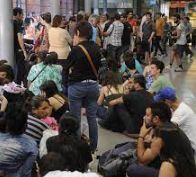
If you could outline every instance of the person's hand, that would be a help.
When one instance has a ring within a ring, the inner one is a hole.
[[[146,128],[146,124],[145,121],[144,121],[142,126],[140,130],[139,137],[141,137],[145,138],[146,135],[151,131],[152,127],[148,128]]]
[[[150,38],[149,37],[148,41],[151,45],[152,39],[153,38]]]
[[[27,52],[24,50],[23,52],[24,56],[24,60],[27,60],[28,58]]]

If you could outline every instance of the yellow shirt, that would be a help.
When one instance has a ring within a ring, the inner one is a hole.
[[[164,28],[165,22],[163,18],[158,18],[156,21],[155,25],[156,31],[156,36],[161,36],[162,37],[164,32]]]

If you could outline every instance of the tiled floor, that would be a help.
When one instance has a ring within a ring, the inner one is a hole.
[[[191,107],[196,113],[196,57],[195,57],[192,63],[188,63],[186,59],[183,60],[184,68],[185,66],[185,71],[183,72],[174,72],[174,68],[169,71],[165,72],[164,74],[168,76],[173,83],[176,88],[179,99],[184,101],[191,106]],[[101,154],[107,150],[113,148],[116,144],[128,141],[130,141],[131,140],[127,137],[121,134],[112,132],[99,127],[99,137],[98,150],[97,155]],[[96,171],[97,165],[97,160],[96,160],[92,163],[91,168],[94,171]],[[161,58],[167,65],[168,62],[168,58]]]

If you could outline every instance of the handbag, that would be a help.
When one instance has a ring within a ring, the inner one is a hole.
[[[39,47],[41,46],[44,36],[45,26],[43,26],[41,33],[35,42],[34,48],[35,52],[39,52]]]
[[[83,45],[78,45],[82,50],[86,56],[88,60],[89,64],[90,64],[94,74],[98,80],[98,73],[92,61],[92,59],[88,52]]]

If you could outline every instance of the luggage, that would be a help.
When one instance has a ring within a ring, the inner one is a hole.
[[[134,163],[137,161],[136,152],[136,143],[134,142],[127,142],[125,143],[124,143],[116,145],[114,149],[109,150],[102,154],[99,158],[98,169],[97,169],[99,173],[105,177],[125,177],[127,168],[130,164]]]

